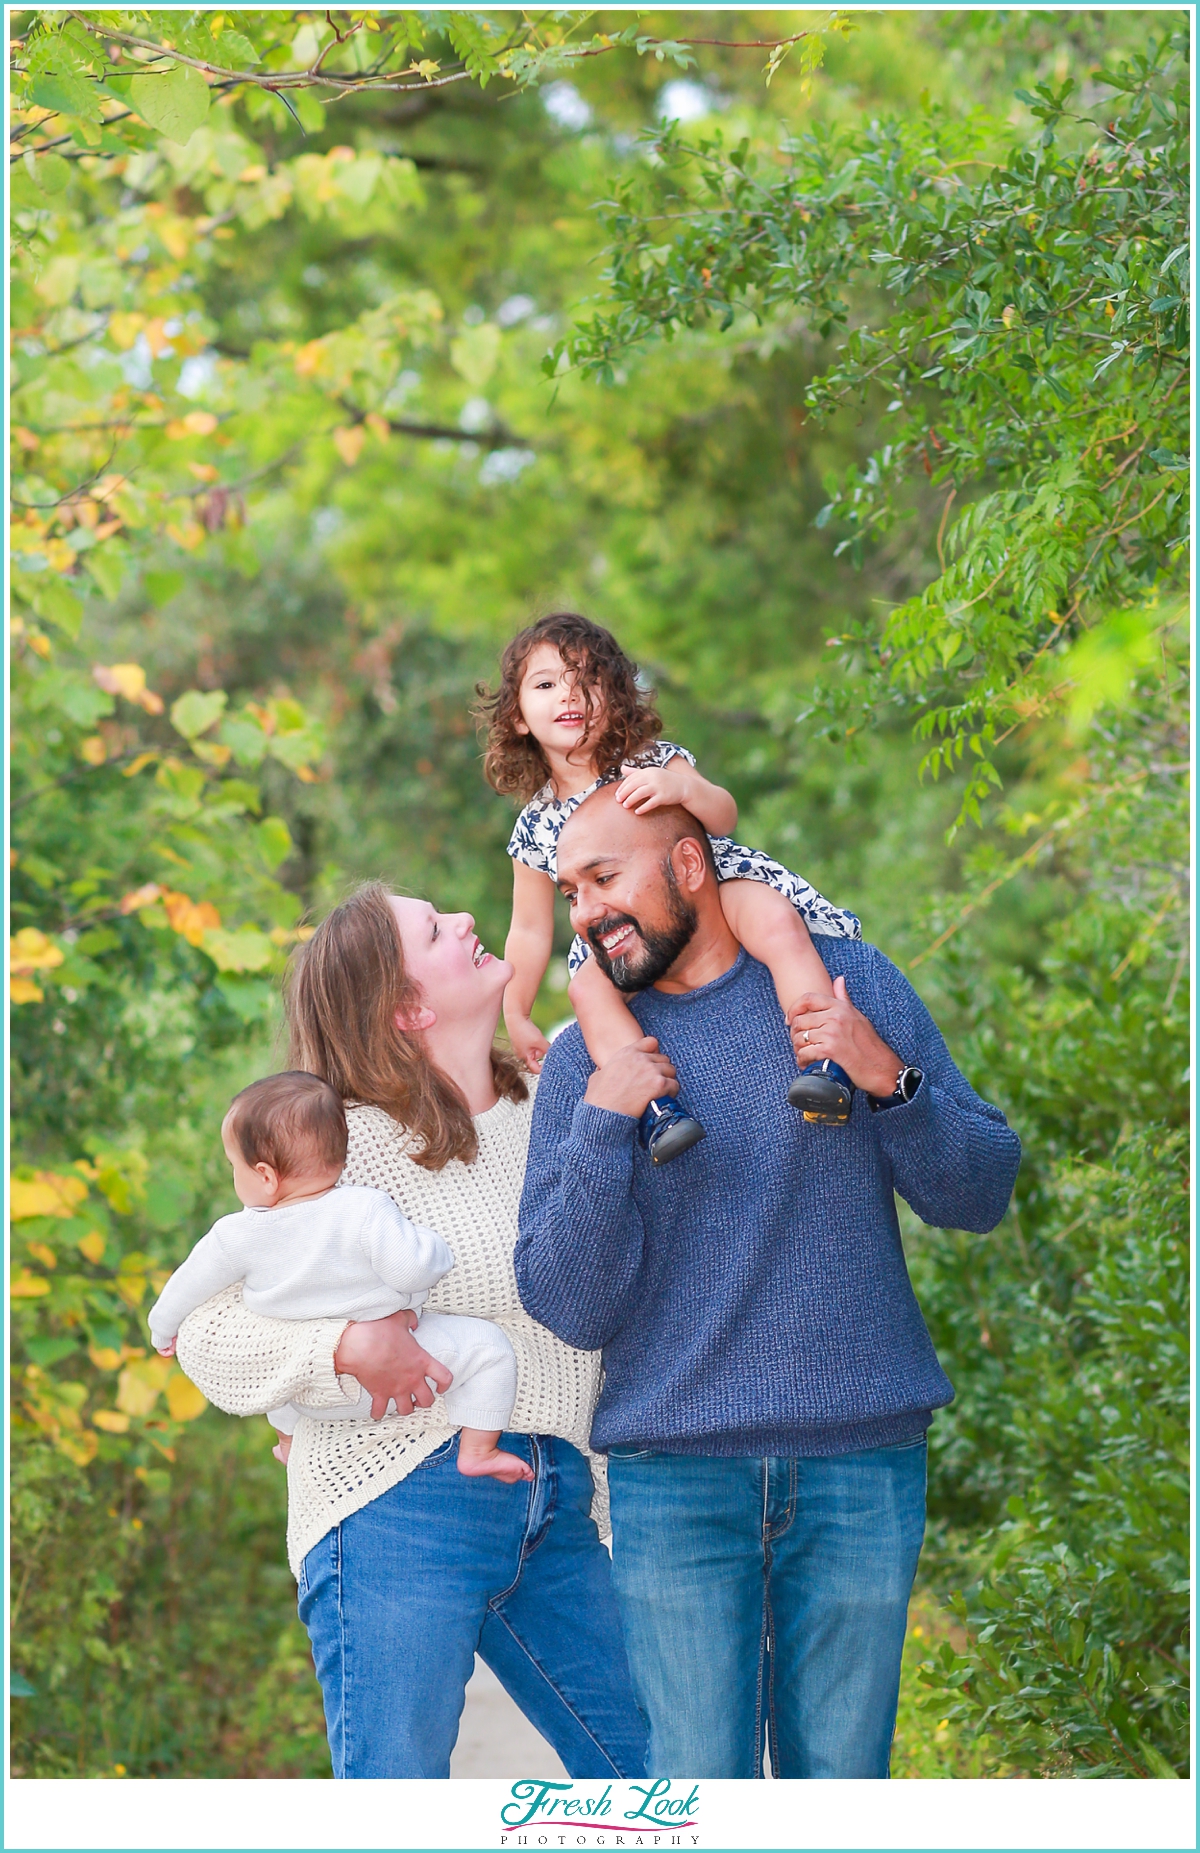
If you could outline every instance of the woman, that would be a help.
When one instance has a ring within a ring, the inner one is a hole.
[[[323,1075],[348,1101],[349,1151],[342,1182],[385,1189],[411,1219],[437,1229],[454,1250],[457,1265],[430,1295],[429,1309],[491,1318],[510,1338],[518,1361],[518,1399],[502,1446],[530,1463],[534,1480],[514,1486],[457,1472],[457,1434],[434,1402],[426,1377],[445,1387],[449,1373],[421,1350],[404,1312],[375,1322],[269,1320],[247,1312],[235,1287],[199,1308],[179,1331],[178,1358],[189,1376],[224,1410],[253,1415],[289,1401],[319,1408],[368,1390],[380,1419],[366,1425],[300,1420],[288,1462],[289,1552],[322,1690],[335,1778],[446,1777],[476,1650],[577,1778],[642,1773],[645,1729],[633,1699],[605,1553],[592,1519],[593,1477],[585,1452],[598,1385],[599,1355],[569,1349],[522,1311],[511,1266],[533,1102],[517,1062],[492,1046],[510,965],[484,952],[468,914],[448,915],[371,882],[334,910],[295,957],[287,994],[292,1066]],[[403,1414],[382,1415],[392,1397]]]

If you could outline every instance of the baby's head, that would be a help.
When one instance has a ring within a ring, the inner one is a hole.
[[[307,1072],[291,1071],[263,1078],[241,1091],[233,1101],[222,1125],[222,1144],[233,1168],[235,1193],[246,1208],[269,1208],[292,1200],[316,1196],[334,1187],[345,1164],[348,1135],[343,1100],[325,1080]]]
[[[523,630],[506,647],[501,657],[499,686],[493,693],[479,684],[476,716],[488,725],[484,773],[496,790],[528,801],[551,775],[545,744],[570,752],[572,764],[593,765],[607,775],[662,732],[652,693],[639,686],[636,667],[608,631],[577,613],[557,611]]]

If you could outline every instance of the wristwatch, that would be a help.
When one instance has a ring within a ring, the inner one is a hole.
[[[911,1065],[903,1065],[900,1070],[893,1093],[889,1097],[880,1098],[868,1096],[870,1111],[885,1110],[900,1104],[907,1104],[915,1098],[923,1079],[923,1071]]]

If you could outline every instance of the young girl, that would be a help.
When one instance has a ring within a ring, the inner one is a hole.
[[[635,667],[609,632],[574,613],[555,613],[522,631],[502,653],[498,691],[480,690],[479,715],[488,725],[485,774],[495,789],[526,800],[507,848],[514,864],[514,906],[504,957],[515,967],[504,998],[505,1023],[515,1050],[536,1074],[550,1045],[529,1015],[551,955],[558,836],[571,813],[602,783],[620,778],[617,800],[638,815],[666,805],[682,805],[709,832],[727,921],[737,941],[770,970],[786,1019],[806,992],[832,996],[832,983],[808,932],[861,939],[857,917],[835,908],[806,882],[762,853],[731,842],[738,811],[731,794],[700,776],[687,749],[656,738],[662,728],[650,694],[638,687]],[[590,1055],[597,1066],[642,1034],[623,998],[577,936],[569,954],[570,996]],[[827,1060],[806,1065],[790,1087],[787,1099],[811,1122],[842,1125],[849,1117],[853,1086],[839,1065]],[[653,1101],[640,1123],[641,1140],[656,1163],[668,1162],[705,1136],[678,1097]]]

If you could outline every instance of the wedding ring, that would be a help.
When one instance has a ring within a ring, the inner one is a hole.
[[[810,1030],[806,1029],[803,1032],[803,1040],[805,1045],[809,1044],[811,1040]]]

